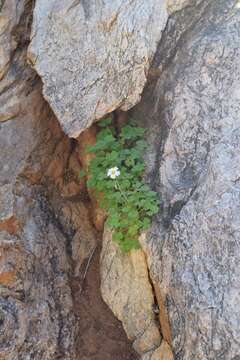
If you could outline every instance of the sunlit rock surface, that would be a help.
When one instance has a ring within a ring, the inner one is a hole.
[[[57,116],[64,131],[70,136],[77,137],[81,131],[88,127],[96,120],[118,108],[126,111],[139,102],[143,88],[147,79],[148,70],[167,20],[166,0],[133,1],[113,0],[105,1],[101,0],[79,1],[65,0],[60,2],[56,0],[41,1],[37,0],[35,4],[31,43],[28,56],[31,62],[43,80],[43,93]]]

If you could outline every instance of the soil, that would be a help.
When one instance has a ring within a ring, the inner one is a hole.
[[[79,336],[77,342],[77,351],[79,360],[136,360],[140,358],[134,351],[131,344],[127,338],[122,326],[120,322],[116,319],[111,311],[103,301],[101,297],[100,288],[99,262],[100,252],[100,248],[97,248],[92,259],[86,276],[84,280],[80,278],[73,278],[72,286],[76,316],[79,318]],[[84,274],[84,268],[82,272]]]

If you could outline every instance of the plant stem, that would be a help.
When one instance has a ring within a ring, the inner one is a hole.
[[[125,194],[122,190],[117,180],[115,180],[115,186],[116,184],[121,194],[128,204],[128,200]]]

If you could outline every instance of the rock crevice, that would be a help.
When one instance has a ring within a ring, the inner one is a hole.
[[[127,110],[139,103],[131,112],[132,116],[148,129],[149,150],[145,153],[147,166],[146,179],[162,198],[161,213],[154,218],[151,230],[141,241],[143,249],[127,256],[120,253],[105,228],[100,268],[103,298],[123,324],[127,334],[143,360],[172,359],[170,344],[177,360],[231,359],[239,357],[239,226],[239,86],[240,80],[239,57],[239,1],[235,0],[101,1],[9,0],[0,2],[0,228],[0,359],[8,360],[23,359],[90,359],[136,357],[124,338],[121,328],[94,290],[100,281],[98,272],[99,240],[105,217],[99,208],[93,193],[87,192],[85,182],[78,177],[79,170],[88,166],[89,159],[82,152],[87,144],[95,141],[95,121],[116,109]],[[160,307],[161,332],[153,311],[154,291]],[[101,346],[101,342],[112,348],[109,354]],[[110,323],[103,326],[102,311]],[[82,278],[90,258],[91,266]],[[95,315],[87,307],[97,308]],[[118,355],[118,345],[125,356]],[[70,140],[66,135],[74,136],[77,140]],[[110,340],[106,335],[110,331],[113,335]],[[100,332],[102,341],[95,339]],[[27,65],[27,57],[34,69]]]

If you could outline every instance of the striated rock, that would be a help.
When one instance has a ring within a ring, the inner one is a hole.
[[[157,1],[153,0],[146,1],[105,1],[101,0],[79,1],[66,0],[62,1],[50,0],[46,2],[37,0],[35,5],[31,44],[28,53],[29,60],[41,77],[43,82],[43,93],[59,120],[64,131],[71,137],[76,137],[95,120],[100,118],[118,108],[125,111],[132,107],[138,102],[147,79],[148,70],[167,20],[166,0]]]
[[[171,360],[175,359],[173,357],[172,351],[170,347],[167,342],[163,340],[160,347],[154,351],[154,352],[151,357],[151,360]]]
[[[239,49],[240,13],[235,1],[203,1],[195,11],[190,7],[174,15],[164,34],[163,40],[157,51],[153,67],[159,69],[159,78],[150,83],[144,94],[142,104],[135,113],[150,130],[151,152],[147,154],[149,168],[147,178],[158,191],[162,199],[162,212],[154,222],[152,230],[144,244],[147,254],[152,280],[158,284],[164,304],[169,316],[174,354],[175,359],[236,359],[240,356],[239,333],[240,314],[238,304],[240,283],[239,282],[240,261],[239,256],[239,137],[239,86],[240,82]],[[166,57],[162,55],[167,48]]]
[[[173,12],[179,11],[181,10],[192,2],[193,3],[194,1],[194,3],[197,1],[185,0],[168,0],[167,3],[167,9],[170,14],[175,13]]]
[[[55,117],[42,97],[42,87],[35,73],[26,63],[26,52],[28,44],[33,1],[9,1],[1,3],[1,15],[10,14],[9,26],[6,31],[1,32],[0,45],[6,43],[6,35],[11,44],[11,48],[6,44],[1,70],[0,97],[0,141],[1,145],[0,164],[1,168],[0,177],[0,359],[8,360],[19,359],[60,359],[73,360],[79,358],[79,325],[76,295],[72,291],[72,282],[80,279],[80,273],[96,246],[97,234],[92,225],[90,213],[91,207],[84,180],[79,180],[79,172],[82,166],[77,143],[66,137],[60,129]],[[127,352],[128,346],[119,330],[121,338],[116,341],[122,341],[120,348]],[[115,346],[113,341],[109,342],[115,352]],[[90,313],[83,320],[87,324]],[[94,320],[93,325],[99,327],[98,323]],[[108,313],[108,320],[111,321],[111,314]],[[11,42],[14,37],[16,43]]]
[[[14,198],[12,192],[12,188],[11,184],[6,184],[0,187],[0,222],[7,220],[13,216],[13,209],[14,203],[13,205]]]
[[[144,354],[141,359],[144,360],[172,360],[174,359],[173,354],[171,348],[165,340],[162,340],[161,345],[155,350]]]
[[[67,192],[66,185],[71,181],[63,175],[77,167],[72,157],[76,156],[70,142],[60,129],[56,119],[41,95],[41,85],[34,72],[26,63],[26,49],[28,44],[29,26],[28,21],[31,17],[30,1],[5,1],[1,6],[1,15],[9,14],[8,36],[17,34],[16,43],[10,51],[6,42],[7,32],[1,33],[0,44],[4,43],[7,57],[11,52],[11,62],[6,64],[0,86],[0,105],[1,109],[0,136],[1,149],[0,158],[0,323],[0,359],[7,360],[23,359],[50,360],[62,358],[72,360],[77,359],[76,346],[76,339],[78,332],[78,322],[75,315],[71,287],[71,276],[80,259],[75,254],[74,267],[68,252],[68,244],[76,231],[82,237],[84,225],[89,227],[85,229],[89,237],[95,235],[88,218],[88,211],[77,212],[70,199],[73,194],[72,186]],[[71,218],[81,216],[77,223],[64,218],[65,222],[58,217],[57,208],[54,213],[54,191],[58,193],[57,197],[61,204],[61,210],[71,208]],[[83,186],[75,190],[74,195],[78,195]],[[67,195],[70,204],[64,205]],[[64,202],[60,195],[63,191],[65,196]],[[82,258],[87,255],[82,253]],[[75,181],[77,187],[79,181]]]
[[[103,343],[102,349],[95,349],[99,356],[110,359],[118,347],[124,353],[115,359],[120,360],[127,353],[135,360],[135,353],[131,349],[120,326],[100,298],[100,290],[93,270],[88,279],[88,260],[96,249],[98,235],[91,221],[91,203],[86,190],[85,179],[79,179],[79,171],[83,167],[78,154],[78,143],[70,139],[62,132],[54,115],[42,95],[42,87],[38,77],[26,62],[26,51],[28,47],[33,1],[0,1],[1,6],[10,11],[10,15],[15,16],[11,11],[23,9],[11,32],[11,36],[17,33],[17,41],[0,83],[0,141],[1,145],[0,160],[0,339],[0,360],[53,360],[57,359],[72,360],[83,359],[87,353],[87,359],[96,359],[94,345]],[[86,311],[90,294],[94,299],[97,310]],[[113,339],[106,340],[106,334],[114,325],[118,327],[113,333]],[[91,333],[91,340],[88,353],[82,343]],[[91,282],[91,290],[85,289],[85,283]],[[94,260],[95,271],[98,264],[97,256]],[[107,324],[102,323],[106,313]],[[90,323],[92,328],[86,330]],[[97,318],[101,311],[101,319]]]
[[[1,208],[5,207],[5,211],[1,211],[0,236],[0,312],[1,316],[0,349],[0,358],[5,360],[20,359],[53,359],[61,355],[66,359],[74,359],[74,339],[77,328],[75,323],[69,278],[70,266],[65,248],[66,244],[65,238],[57,226],[51,213],[44,205],[44,198],[38,190],[31,189],[27,180],[28,172],[25,178],[24,173],[24,165],[29,166],[29,158],[34,154],[34,147],[41,144],[41,123],[43,119],[38,117],[39,112],[35,112],[35,118],[27,110],[25,114],[1,124],[1,144],[5,145],[0,157],[4,165],[1,172],[2,180],[0,187],[5,200],[1,202]],[[10,222],[12,218],[21,225],[13,229],[14,221]],[[35,109],[42,106],[40,95]],[[35,98],[29,95],[29,100],[32,106]],[[5,151],[9,155],[6,163]],[[17,151],[13,144],[17,142]],[[20,96],[19,101],[25,101]],[[33,138],[27,138],[31,134]],[[22,127],[25,123],[26,128]]]
[[[111,309],[117,318],[121,321],[129,339],[134,341],[133,345],[136,351],[141,355],[160,346],[161,338],[153,310],[154,306],[154,297],[153,290],[150,283],[148,275],[148,270],[145,256],[142,250],[133,250],[128,254],[123,254],[117,245],[112,242],[111,233],[108,229],[105,229],[103,237],[103,245],[100,262],[101,290],[103,299]]]
[[[232,0],[105,1],[101,0],[79,1],[39,1],[9,0],[0,2],[0,202],[0,360],[41,360],[97,358],[99,349],[93,339],[99,329],[98,316],[91,321],[90,351],[79,355],[79,349],[87,347],[86,338],[80,336],[78,314],[84,314],[80,319],[82,330],[95,308],[79,310],[84,281],[80,284],[81,272],[84,267],[83,281],[97,244],[97,233],[92,224],[101,232],[106,215],[99,209],[94,193],[86,191],[85,178],[79,180],[79,170],[88,168],[89,156],[84,153],[85,147],[95,141],[96,127],[78,135],[95,121],[115,109],[128,110],[139,101],[148,77],[148,82],[140,104],[132,114],[149,129],[150,150],[145,154],[148,167],[146,179],[159,193],[162,200],[161,213],[154,220],[148,236],[141,239],[144,251],[138,250],[124,256],[112,241],[110,232],[105,229],[101,263],[101,290],[105,301],[121,321],[128,336],[143,360],[200,360],[211,359],[230,360],[240,358],[239,337],[240,260],[239,255],[239,171],[240,55],[239,44],[240,22],[239,2]],[[65,132],[78,140],[70,140],[60,129],[56,118],[42,96],[42,86],[35,72],[26,64],[27,48],[29,61],[42,78],[44,95],[57,116]],[[159,306],[159,320],[153,309],[156,299]],[[90,278],[98,271],[96,258]],[[84,305],[98,303],[89,301],[87,292]],[[34,5],[31,43],[29,37]],[[117,360],[116,349],[108,355]],[[102,303],[97,314],[103,311]],[[79,292],[74,292],[72,282]],[[96,291],[91,289],[92,299]]]
[[[0,4],[0,81],[9,69],[10,65],[10,61],[12,52],[16,49],[17,45],[17,38],[18,34],[14,31],[19,22],[20,18],[23,13],[24,9],[24,1],[22,0],[16,2],[16,0],[10,0],[6,1],[1,1]],[[0,117],[0,121],[2,121],[1,116]]]
[[[88,129],[83,132],[77,139],[78,145],[77,149],[78,157],[80,161],[82,168],[86,175],[86,179],[90,178],[89,177],[89,167],[91,159],[94,157],[94,154],[87,152],[87,148],[92,145],[96,143],[97,126],[93,125]],[[104,222],[106,218],[106,214],[104,210],[99,206],[99,200],[94,190],[95,189],[91,189],[87,189],[92,204],[91,209],[92,219],[95,226],[98,231],[103,231],[104,227]]]
[[[27,208],[29,212],[25,214],[28,220],[24,227],[20,238],[15,238],[2,234],[0,245],[3,256],[0,279],[1,296],[2,308],[1,342],[5,348],[0,350],[0,354],[3,359],[26,358],[30,357],[51,359],[61,354],[67,359],[74,359],[74,339],[76,327],[72,326],[75,321],[72,306],[71,291],[69,285],[68,273],[69,267],[65,249],[65,239],[56,227],[49,222],[49,215],[43,215],[37,204],[32,203]],[[48,242],[44,241],[48,233]]]

